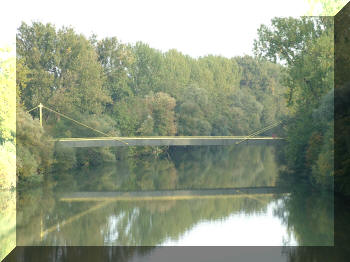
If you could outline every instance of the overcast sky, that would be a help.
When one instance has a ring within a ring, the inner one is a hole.
[[[140,41],[147,43],[152,47],[165,51],[174,48],[185,54],[195,57],[211,54],[232,57],[237,55],[252,54],[253,41],[256,37],[257,28],[262,24],[266,24],[275,16],[297,16],[304,15],[307,10],[307,0],[188,0],[113,0],[86,1],[66,0],[55,1],[41,0],[30,1],[26,0],[17,0],[15,1],[5,1],[1,6],[0,23],[1,27],[0,46],[6,43],[14,43],[16,30],[22,20],[28,23],[32,21],[49,22],[54,24],[58,27],[70,25],[78,32],[88,36],[95,32],[99,39],[108,36],[115,36],[124,43],[133,43]]]

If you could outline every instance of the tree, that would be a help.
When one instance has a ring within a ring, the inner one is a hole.
[[[312,17],[301,17],[300,19],[291,17],[287,18],[280,18],[276,17],[271,20],[271,26],[261,25],[258,31],[258,39],[254,41],[254,53],[259,57],[263,57],[274,62],[280,62],[288,64],[291,64],[301,51],[305,49],[307,43],[318,38],[322,34],[324,25],[321,19]]]
[[[210,119],[209,118],[212,107],[210,103],[207,90],[199,87],[195,85],[190,85],[185,89],[183,93],[179,99],[181,101],[177,107],[176,111],[176,115],[178,128],[178,135],[211,135],[211,124],[209,123]]]
[[[189,62],[189,57],[184,55],[176,50],[172,49],[164,54],[164,62],[163,66],[164,68],[162,76],[162,92],[167,93],[172,96],[176,98],[180,95],[184,88],[189,84],[190,80],[190,74],[191,74]]]
[[[10,49],[0,49],[0,145],[7,141],[15,142],[15,129],[16,131],[15,122],[15,115],[16,107],[15,103],[16,99],[15,76],[15,61],[14,57],[10,53]]]
[[[307,13],[308,16],[335,16],[336,14],[347,2],[346,0],[308,0],[309,5],[309,9]],[[318,10],[319,7],[321,7],[321,10]]]
[[[66,113],[75,111],[82,112],[100,113],[104,110],[104,106],[111,101],[106,91],[102,87],[103,78],[102,75],[102,67],[98,62],[96,53],[92,45],[84,36],[76,34],[72,28],[62,28],[57,31],[55,27],[50,24],[34,23],[30,26],[24,23],[22,23],[18,30],[17,37],[17,60],[19,64],[24,66],[29,71],[24,75],[19,73],[17,82],[21,97],[26,108],[32,108],[40,103],[53,106],[57,109],[61,110]],[[73,111],[72,107],[73,105],[77,107]]]
[[[326,94],[329,90],[333,88],[334,78],[334,64],[333,60],[334,54],[334,50],[333,35],[332,31],[326,31],[315,41],[310,41],[306,44],[307,48],[300,53],[288,70],[289,76],[287,80],[287,86],[289,87],[288,94],[288,98],[290,106],[297,108],[317,106],[322,96]]]
[[[123,44],[118,41],[116,37],[102,39],[102,40],[97,42],[96,49],[98,56],[98,61],[101,63],[105,77],[107,78],[104,84],[105,87],[109,92],[114,102],[115,101],[120,101],[124,96],[133,96],[133,91],[130,86],[131,86],[132,78],[131,72],[135,59],[134,55],[130,46]]]
[[[169,95],[165,93],[160,92],[155,94],[151,94],[145,97],[146,105],[148,109],[149,114],[153,118],[154,124],[153,135],[160,136],[172,136],[176,134],[177,129],[175,121],[175,114],[174,109],[176,104],[176,100]]]
[[[7,48],[1,49],[0,50],[0,189],[8,189],[16,186],[15,171],[16,173],[16,149],[15,145],[16,141],[16,99],[15,76],[15,58],[11,53],[11,49]]]
[[[350,178],[349,174],[350,170],[350,163],[349,159],[350,153],[350,147],[348,142],[348,135],[350,132],[350,85],[349,76],[350,66],[350,56],[347,50],[349,49],[350,33],[348,26],[347,26],[350,22],[350,16],[348,15],[350,10],[350,6],[348,3],[335,17],[335,33],[334,37],[335,41],[335,78],[334,101],[334,111],[335,121],[334,126],[336,135],[334,143],[335,153],[335,189],[345,195],[350,196]]]
[[[43,175],[49,171],[53,160],[52,156],[53,152],[53,143],[47,141],[50,140],[50,136],[48,136],[40,125],[38,119],[33,120],[30,114],[23,110],[22,106],[18,106],[16,116],[17,131],[16,135],[17,139],[16,152],[16,171],[18,182],[28,181],[35,182],[41,182],[43,178]]]
[[[137,95],[142,96],[147,95],[150,91],[157,92],[164,91],[163,89],[164,87],[162,81],[164,67],[164,59],[163,54],[159,51],[155,49],[151,48],[146,44],[141,42],[137,42],[133,48],[133,52],[135,59],[135,61],[132,67],[131,78],[132,76],[132,88]]]
[[[298,175],[302,175],[308,178],[310,182],[315,182],[319,185],[330,188],[330,181],[333,175],[332,167],[327,159],[332,159],[332,149],[331,128],[333,121],[333,115],[329,119],[316,117],[314,112],[320,110],[320,103],[333,91],[334,73],[333,57],[334,51],[332,18],[326,17],[316,18],[308,18],[304,17],[299,19],[289,18],[273,18],[271,29],[263,24],[258,31],[259,39],[255,41],[254,48],[257,55],[266,59],[274,61],[284,62],[286,67],[286,74],[282,81],[286,85],[289,113],[288,129],[287,133],[288,143],[286,149],[289,168],[295,171]]]

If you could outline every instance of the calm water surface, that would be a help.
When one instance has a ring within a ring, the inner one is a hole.
[[[292,193],[290,188],[280,186],[279,173],[282,167],[277,164],[276,147],[263,145],[241,145],[221,147],[173,147],[167,157],[146,157],[135,159],[124,159],[112,164],[71,172],[58,172],[49,176],[43,187],[17,192],[17,245],[26,246],[165,246],[198,246],[202,245],[239,246],[263,245],[274,246],[332,246],[334,242],[333,222],[333,200],[331,196],[314,193]]]

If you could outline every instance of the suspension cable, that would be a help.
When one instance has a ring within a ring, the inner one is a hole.
[[[27,111],[26,112],[28,113],[39,107],[40,106],[37,106]]]
[[[128,143],[105,133],[94,128],[87,126],[87,125],[80,122],[71,118],[71,117],[65,115],[54,110],[43,105],[43,109],[44,108],[59,115],[72,121],[75,122],[75,123],[92,130],[105,136],[110,137],[117,141],[121,142],[125,144],[129,144]]]
[[[235,143],[238,144],[239,144],[249,139],[250,138],[255,136],[263,132],[273,128],[277,126],[283,122],[281,121],[277,121],[279,122],[276,122],[268,126],[253,133],[249,135],[240,141],[238,142]]]

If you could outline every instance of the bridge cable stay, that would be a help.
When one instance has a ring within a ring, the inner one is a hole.
[[[275,127],[282,123],[282,121],[277,121],[279,122],[272,123],[272,124],[249,135],[240,141],[238,142],[235,143],[238,144],[239,144],[259,134]]]
[[[105,133],[94,128],[88,126],[82,123],[67,116],[54,110],[49,108],[45,106],[42,107],[44,108],[59,115],[68,119],[82,126],[92,130],[96,132],[104,135],[108,137],[110,137],[117,141],[121,142],[125,144],[129,144],[127,142],[123,141]]]
[[[283,121],[279,121],[279,122],[274,123],[257,131],[253,133],[248,136],[247,136],[241,141],[240,141],[236,143],[240,143],[242,142],[259,134],[275,127],[281,123]]]
[[[127,145],[128,143],[110,135],[105,133],[101,131],[91,127],[78,121],[73,119],[70,117],[56,111],[41,104],[40,104],[42,107],[48,110],[72,121],[75,123],[92,130],[96,132],[105,136],[110,137],[117,141],[121,142]],[[39,106],[36,107],[26,112],[29,112],[39,107]]]
[[[253,133],[248,136],[245,137],[245,138],[238,142],[235,143],[238,144],[247,140],[259,134],[275,127],[282,123],[282,121],[277,121],[279,122],[276,122],[268,126]]]
[[[28,113],[38,108],[40,106],[37,106],[27,111],[26,112]]]
[[[278,121],[280,122],[276,122],[268,126],[253,133],[248,136],[249,137],[255,136],[274,127],[280,124],[282,121]]]

